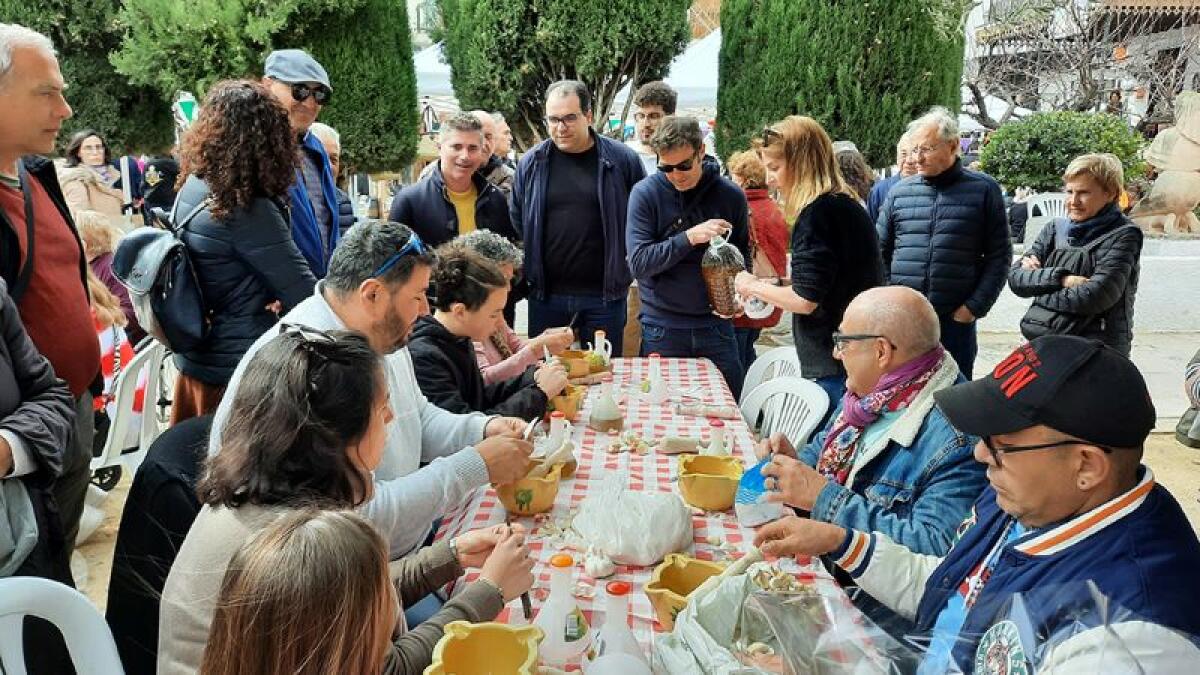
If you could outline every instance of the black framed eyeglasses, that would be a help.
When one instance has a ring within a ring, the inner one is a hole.
[[[669,174],[675,171],[681,171],[685,172],[693,169],[695,162],[697,158],[695,156],[677,164],[657,164],[657,169],[664,174]]]
[[[554,127],[563,124],[571,126],[578,122],[583,116],[581,113],[571,113],[563,116],[548,116],[544,118],[544,121],[548,127]]]
[[[1107,453],[1112,453],[1114,448],[1093,443],[1080,439],[1066,439],[1048,443],[1028,445],[1013,445],[997,446],[993,437],[984,435],[981,440],[988,449],[993,461],[997,467],[1002,466],[1001,455],[1037,450],[1074,445],[1087,445],[1098,448]]]
[[[332,94],[330,89],[322,85],[312,86],[306,83],[293,83],[291,86],[291,93],[294,100],[298,102],[304,102],[311,96],[318,105],[325,105],[330,101]]]
[[[877,334],[847,334],[839,331],[832,334],[833,347],[835,352],[842,352],[850,342],[874,339],[883,339],[892,345],[886,336]]]
[[[388,272],[393,267],[406,255],[424,255],[428,250],[421,240],[415,232],[410,234],[409,238],[404,245],[380,265],[371,276],[377,278]]]

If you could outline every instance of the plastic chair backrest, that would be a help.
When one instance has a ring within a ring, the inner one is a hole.
[[[750,391],[769,379],[775,377],[800,375],[800,364],[795,347],[789,346],[780,346],[772,349],[757,357],[748,370],[743,382],[742,397],[743,402]]]
[[[118,675],[124,672],[113,638],[102,616],[86,597],[74,589],[60,583],[37,577],[12,577],[0,579],[0,671],[10,675],[26,675],[23,641],[23,624],[25,616],[35,616],[54,624],[62,634],[76,671],[80,675]]]
[[[119,373],[113,385],[115,410],[104,447],[100,455],[92,459],[91,471],[112,466],[122,465],[134,472],[152,443],[161,431],[157,417],[157,401],[162,365],[166,352],[165,346],[155,340],[141,349]],[[138,414],[134,409],[143,370],[146,374],[143,404],[137,436],[138,442],[136,451],[124,455],[134,424],[138,419]]]
[[[753,389],[745,398],[740,407],[743,417],[752,430],[756,428],[761,437],[765,438],[774,433],[782,433],[798,449],[805,444],[824,416],[830,404],[827,393],[817,384],[809,380],[797,377],[779,377],[763,383]]]
[[[1024,242],[1027,247],[1033,243],[1043,226],[1056,218],[1066,216],[1066,203],[1067,195],[1063,193],[1039,193],[1030,197],[1027,201],[1028,217],[1026,226]],[[1034,216],[1034,208],[1038,210],[1039,216]]]

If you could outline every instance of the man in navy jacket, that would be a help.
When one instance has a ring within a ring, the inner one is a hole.
[[[551,84],[546,95],[546,118],[550,139],[537,145],[521,158],[513,188],[510,217],[525,246],[525,275],[529,285],[529,334],[536,335],[550,327],[568,325],[587,337],[596,329],[604,329],[616,355],[623,351],[622,335],[626,320],[627,293],[632,279],[626,261],[625,226],[630,189],[646,175],[637,154],[620,142],[600,136],[593,131],[592,97],[583,83],[568,79]]]
[[[986,465],[989,484],[959,531],[958,541],[944,558],[916,554],[882,535],[789,517],[761,529],[756,539],[766,555],[827,554],[867,592],[932,636],[920,672],[1090,672],[1111,672],[1101,668],[1131,657],[1147,672],[1191,672],[1200,657],[1200,581],[1200,543],[1178,503],[1141,462],[1143,443],[1155,425],[1155,413],[1144,379],[1131,362],[1099,341],[1072,336],[1046,336],[1021,346],[984,377],[935,393],[935,399],[953,425],[980,438],[975,459]]]
[[[715,161],[705,161],[703,138],[696,118],[671,116],[664,119],[648,144],[658,157],[658,171],[635,186],[630,196],[626,235],[627,258],[632,275],[637,279],[641,304],[642,354],[658,353],[666,357],[709,358],[718,367],[736,398],[740,397],[744,373],[730,317],[715,315],[701,271],[701,261],[711,241],[718,236],[740,249],[744,260],[749,260],[748,239],[748,205],[741,189],[721,176]]]
[[[325,277],[329,259],[340,238],[340,210],[334,176],[324,145],[309,129],[323,107],[330,101],[332,90],[327,71],[311,56],[298,48],[273,51],[266,59],[262,83],[280,102],[287,111],[292,128],[297,137],[300,157],[295,170],[296,180],[289,190],[290,200],[290,216],[294,241],[307,262],[313,275],[319,279]]]

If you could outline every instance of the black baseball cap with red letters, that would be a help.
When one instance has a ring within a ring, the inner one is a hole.
[[[1099,445],[1120,448],[1140,447],[1155,425],[1156,415],[1145,380],[1129,359],[1099,341],[1073,336],[1044,336],[1020,346],[984,377],[935,392],[935,401],[954,426],[966,433],[982,437],[1015,432],[1037,425],[1045,425],[1070,436]]]

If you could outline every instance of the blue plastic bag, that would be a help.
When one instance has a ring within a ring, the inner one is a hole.
[[[735,497],[735,512],[741,525],[745,527],[755,527],[784,517],[788,512],[782,503],[768,501],[769,490],[765,489],[765,478],[762,473],[763,467],[771,461],[770,455],[742,474]]]

